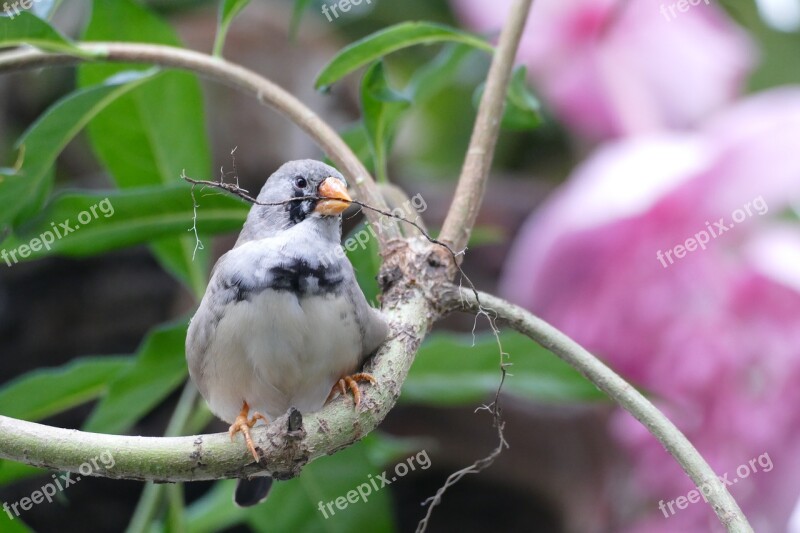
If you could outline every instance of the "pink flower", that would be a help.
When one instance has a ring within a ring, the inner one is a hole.
[[[703,0],[673,17],[668,8],[673,3],[630,0],[535,0],[521,44],[518,60],[527,66],[540,95],[556,116],[575,133],[592,140],[691,126],[736,98],[754,62],[755,52],[751,41],[713,1]],[[504,23],[511,0],[450,0],[457,14],[470,29],[494,35]]]
[[[796,144],[800,134],[800,89],[782,89],[747,99],[711,120],[696,133],[651,135],[612,143],[598,150],[521,229],[501,281],[501,292],[550,321],[599,356],[627,378],[648,390],[718,472],[736,477],[737,468],[767,453],[775,469],[752,472],[731,488],[757,531],[783,531],[800,491],[800,287],[800,225],[782,216],[800,200],[800,164]],[[614,419],[613,433],[632,454],[638,493],[653,499],[642,507],[646,517],[633,531],[707,531],[714,520],[710,507],[698,502],[666,518],[655,504],[686,495],[693,487],[686,475],[639,423],[624,413]]]

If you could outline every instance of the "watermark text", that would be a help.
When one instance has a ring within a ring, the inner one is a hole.
[[[706,483],[692,490],[685,495],[669,501],[660,500],[658,506],[666,519],[674,515],[677,511],[685,509],[691,504],[698,503],[701,499],[708,504],[708,497],[713,494],[717,487],[722,486],[727,487],[733,485],[755,473],[759,472],[759,466],[761,472],[770,472],[773,468],[773,463],[768,453],[764,453],[746,463],[739,465],[736,470],[736,477],[730,478],[728,472],[718,477],[722,485],[713,485],[710,483]]]
[[[349,491],[345,496],[341,496],[332,501],[327,502],[319,501],[318,509],[326,519],[336,514],[336,509],[343,511],[351,504],[355,504],[360,500],[365,503],[373,492],[377,492],[398,479],[407,475],[409,471],[414,471],[418,465],[424,471],[432,465],[426,450],[422,450],[415,455],[410,456],[403,462],[398,463],[394,469],[394,475],[389,479],[389,473],[385,471],[377,476],[369,475],[367,481],[361,484],[355,489]]]
[[[29,497],[23,497],[18,501],[11,504],[4,502],[3,509],[11,520],[20,516],[20,511],[29,511],[33,506],[45,502],[52,503],[54,496],[81,480],[83,476],[89,476],[96,473],[113,469],[115,461],[110,451],[105,451],[99,455],[80,465],[78,469],[79,475],[73,477],[72,473],[68,472],[51,475],[53,481],[46,484],[32,493]]]
[[[669,4],[660,4],[660,12],[666,19],[669,22],[677,18],[680,13],[685,13],[692,7],[704,3],[709,6],[711,0],[678,0],[677,2],[673,2]]]
[[[321,9],[322,14],[326,16],[328,22],[332,22],[334,19],[338,19],[341,13],[349,12],[353,6],[360,6],[362,3],[371,4],[373,0],[338,0],[329,5],[324,3],[322,4]]]
[[[324,267],[328,267],[331,264],[346,257],[346,251],[353,252],[359,248],[365,249],[370,240],[383,232],[392,221],[392,217],[384,215],[375,223],[367,223],[366,227],[347,238],[342,245],[335,248],[330,252],[321,257],[321,262]],[[409,199],[401,206],[394,209],[390,212],[393,217],[399,217],[416,222],[420,214],[426,211],[428,206],[422,195],[418,193]]]
[[[726,221],[724,217],[712,223],[706,220],[706,228],[698,232],[692,237],[687,238],[685,242],[663,252],[658,250],[656,256],[664,269],[673,264],[675,260],[684,258],[688,252],[695,252],[698,248],[705,250],[707,245],[710,241],[729,231],[736,225],[756,215],[762,216],[768,212],[768,207],[762,195],[757,198],[744,204],[742,208],[738,208],[732,212],[730,221]]]
[[[101,213],[106,219],[114,215],[114,208],[109,199],[105,198],[77,215],[77,222],[71,222],[69,218],[59,223],[51,222],[51,230],[44,231],[37,237],[30,240],[28,244],[23,244],[14,249],[8,250],[4,249],[0,250],[0,257],[9,267],[30,256],[33,252],[37,252],[43,249],[50,250],[54,242],[78,230],[82,225],[86,225],[99,218]]]

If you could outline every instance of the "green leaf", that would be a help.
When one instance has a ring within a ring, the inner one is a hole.
[[[128,357],[102,357],[80,358],[58,368],[37,369],[4,384],[0,391],[0,411],[3,415],[30,421],[37,421],[95,399],[106,391],[110,382],[132,363]],[[0,461],[0,485],[4,485],[41,474],[46,473],[46,470],[11,461]]]
[[[192,247],[197,245],[191,229],[194,212],[190,189],[186,184],[177,183],[166,187],[156,187],[101,193],[65,193],[54,199],[43,212],[2,243],[0,258],[8,265],[54,255],[84,257],[168,237],[188,235]],[[218,194],[204,196],[198,188],[195,194],[198,202],[197,215],[198,232],[206,235],[240,229],[250,206],[228,195]],[[83,225],[78,218],[89,221]],[[69,234],[65,227],[71,228]]]
[[[427,101],[435,94],[449,86],[457,76],[464,61],[475,49],[470,46],[462,44],[451,44],[445,46],[438,55],[424,66],[416,70],[408,84],[406,91],[415,103]]]
[[[108,394],[103,397],[84,426],[84,431],[118,434],[128,431],[135,423],[148,413],[162,401],[185,380],[187,372],[185,357],[185,342],[188,319],[157,328],[148,335],[136,353],[134,363],[118,375],[110,384]]]
[[[356,279],[369,302],[376,306],[379,306],[378,297],[380,291],[377,280],[380,266],[380,258],[378,241],[366,223],[361,223],[353,229],[344,241],[345,252],[355,271]]]
[[[490,245],[494,245],[506,243],[509,239],[509,235],[504,227],[495,225],[476,225],[472,231],[468,243],[470,249],[474,247]],[[439,235],[441,228],[437,227],[435,228],[429,228],[432,235]]]
[[[399,118],[410,105],[410,101],[405,97],[391,88],[386,77],[382,62],[376,62],[365,73],[361,86],[361,103],[364,123],[373,156],[379,182],[388,183],[387,157]]]
[[[341,137],[359,159],[372,174],[374,171],[374,161],[367,132],[363,120],[361,120],[356,123],[346,128],[339,133]],[[335,166],[331,160],[326,157],[325,162],[331,166]]]
[[[20,10],[18,15],[13,9],[8,16],[0,16],[0,48],[28,45],[44,50],[86,57],[90,57],[94,54],[83,51],[44,20],[29,12]]]
[[[505,128],[519,130],[536,128],[541,124],[540,103],[534,95],[527,82],[527,70],[525,66],[520,66],[513,72],[508,91],[508,101],[511,105],[505,114],[510,114],[505,124]]]
[[[473,347],[472,335],[441,333],[430,336],[421,347],[405,383],[400,400],[409,403],[420,403],[436,405],[452,405],[477,403],[496,391],[500,378],[500,354],[495,337],[491,334],[478,336]],[[503,391],[521,398],[540,401],[577,402],[602,400],[605,396],[575,370],[548,351],[521,334],[513,332],[501,332],[503,350],[510,355],[504,361],[512,363]]]
[[[296,35],[303,15],[313,2],[313,0],[294,0],[294,3],[292,17],[290,25],[290,36],[293,40]]]
[[[217,32],[213,48],[213,55],[218,57],[222,56],[225,40],[230,26],[235,17],[250,3],[250,0],[223,0],[220,4],[218,25]]]
[[[402,437],[390,435],[379,431],[374,431],[363,438],[362,441],[366,446],[366,453],[371,463],[379,467],[399,462],[411,455],[424,449],[426,444],[430,444],[430,437],[423,436],[415,437]]]
[[[488,245],[496,245],[506,243],[509,239],[506,229],[502,226],[490,225],[480,225],[473,228],[468,244],[469,248]]]
[[[13,520],[8,516],[8,513],[2,512],[0,519],[0,530],[4,533],[34,533],[34,530],[26,526],[26,525],[21,518],[15,516]]]
[[[333,506],[335,514],[326,519],[318,508],[320,502],[327,503],[343,497],[364,483],[369,484],[369,477],[380,474],[383,466],[372,461],[370,450],[372,443],[362,441],[331,456],[319,459],[306,466],[299,477],[285,482],[275,482],[267,502],[247,509],[237,508],[230,503],[235,484],[234,480],[219,481],[211,491],[191,505],[187,511],[188,532],[193,533],[211,533],[239,524],[245,523],[256,532],[293,531],[314,532],[353,532],[353,524],[368,524],[367,530],[371,533],[393,532],[390,490],[374,491],[368,495],[366,504],[360,499],[355,503],[349,503],[343,511]]]
[[[169,71],[116,102],[93,120],[87,129],[93,150],[120,188],[139,187],[176,182],[184,169],[189,176],[201,177],[210,175],[211,158],[206,129],[202,96],[199,83],[194,75],[186,72]],[[180,45],[177,35],[168,24],[143,7],[130,0],[95,0],[92,17],[84,36],[88,40],[143,41],[176,46]],[[205,289],[210,263],[208,254],[194,255],[195,241],[191,234],[157,243],[151,248],[162,266],[189,287],[198,299]],[[124,66],[109,64],[85,64],[79,68],[79,85],[84,86],[98,83]]]
[[[109,383],[122,371],[128,367],[130,361],[123,357],[88,357],[75,360],[61,367],[38,369],[23,375],[3,385],[0,391],[0,413],[6,416],[29,421],[37,421],[95,399],[107,390]]]
[[[0,463],[0,486],[10,484],[25,479],[48,473],[46,469],[34,467],[29,465],[8,460],[2,460]],[[0,530],[5,531],[1,527]]]
[[[150,248],[158,259],[162,267],[177,279],[182,280],[191,289],[198,300],[202,297],[207,285],[209,274],[208,269],[211,259],[210,248],[206,247],[196,239],[183,233],[178,237],[166,237],[149,243]],[[202,238],[207,238],[209,234],[203,233]],[[239,223],[232,229],[238,229]]]
[[[154,71],[139,73],[125,73],[108,80],[104,84],[76,91],[62,98],[47,110],[23,135],[17,144],[21,154],[21,161],[14,172],[0,176],[0,224],[5,225],[25,218],[40,208],[52,185],[52,166],[60,152],[83,128],[89,121],[119,98],[148,80]]]
[[[353,43],[342,50],[325,66],[315,81],[315,88],[324,90],[332,84],[353,71],[397,50],[420,44],[430,44],[440,42],[456,42],[466,44],[476,48],[492,52],[494,48],[482,38],[444,25],[425,22],[404,22],[379,31]]]
[[[191,504],[186,510],[187,533],[216,533],[220,531],[225,531],[234,526],[241,524],[246,521],[249,509],[236,506],[231,502],[237,481],[230,479],[216,482],[212,488],[202,497]],[[271,494],[269,503],[265,502],[264,505],[272,505]],[[157,531],[162,530],[158,527]]]
[[[527,71],[523,65],[515,69],[510,80],[501,126],[505,129],[513,131],[522,131],[535,129],[541,125],[542,121],[540,110],[540,104],[533,94],[526,81]],[[473,102],[477,108],[486,84],[482,84],[476,90]]]

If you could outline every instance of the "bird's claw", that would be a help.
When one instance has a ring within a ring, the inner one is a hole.
[[[251,453],[257,463],[260,463],[260,458],[251,436],[250,429],[256,424],[258,420],[263,420],[268,425],[269,421],[265,416],[258,412],[254,412],[252,416],[248,418],[250,408],[247,402],[243,402],[243,406],[242,410],[233,423],[229,428],[229,434],[233,443],[236,433],[242,433],[248,449]]]
[[[353,397],[356,409],[360,405],[361,399],[361,395],[358,383],[360,381],[362,382],[367,381],[374,385],[377,383],[376,379],[370,374],[361,372],[341,378],[334,384],[326,402],[327,403],[338,395],[346,396],[348,388],[353,393]]]

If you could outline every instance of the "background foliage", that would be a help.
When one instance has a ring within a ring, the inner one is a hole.
[[[86,64],[78,68],[74,90],[62,95],[21,135],[0,183],[0,220],[7,235],[2,246],[13,250],[50,228],[51,222],[67,220],[107,197],[114,207],[114,216],[100,218],[24,260],[33,261],[53,256],[85,257],[146,244],[161,266],[187,288],[196,302],[203,295],[211,261],[210,245],[195,250],[195,236],[187,231],[193,224],[194,208],[189,186],[178,179],[182,172],[201,179],[214,176],[201,85],[192,74],[133,65]],[[312,82],[322,90],[354,73],[361,76],[361,120],[341,132],[381,181],[389,181],[389,158],[398,129],[416,113],[428,113],[454,92],[453,81],[468,63],[484,71],[491,46],[482,38],[452,28],[446,9],[414,3],[408,14],[424,15],[436,22],[405,22],[382,6],[368,26],[359,21],[344,33],[365,36],[342,50]],[[392,531],[396,527],[388,490],[327,520],[316,510],[318,500],[332,501],[420,446],[419,442],[373,435],[347,450],[309,465],[300,478],[277,485],[268,504],[244,511],[231,505],[232,481],[222,481],[184,507],[183,497],[174,498],[165,490],[145,492],[141,505],[157,509],[144,520],[136,516],[130,530],[214,531],[244,523],[256,531],[346,531],[359,522],[369,522],[371,531]],[[37,422],[90,401],[95,403],[81,430],[125,434],[187,381],[184,351],[187,317],[154,327],[134,354],[82,356],[60,367],[34,369],[0,387],[0,413]],[[421,350],[400,401],[423,405],[476,405],[495,391],[498,381],[496,340],[443,332],[430,338]],[[129,0],[96,0],[79,39],[87,41],[138,41],[180,46],[179,37],[160,12],[195,8],[194,2],[146,5]],[[513,333],[503,336],[507,351],[520,357],[507,391],[520,397],[545,401],[595,401],[599,394],[573,371]],[[48,24],[54,9],[0,20],[0,46],[28,43],[54,50],[74,50],[72,42]],[[67,144],[78,138],[85,140],[110,181],[104,190],[75,189],[68,178],[57,181],[58,156]],[[249,206],[223,195],[199,195],[197,225],[200,239],[208,244],[213,235],[238,230]],[[539,126],[538,106],[519,71],[510,92],[507,125],[516,131]],[[367,294],[376,295],[375,276],[380,261],[374,241],[350,255]],[[248,1],[221,1],[214,54],[221,55],[230,26]],[[478,78],[454,88],[468,113],[458,113],[465,131],[473,111],[471,101],[481,90]],[[3,462],[0,466],[0,482],[10,483],[46,473],[34,468]],[[179,434],[202,430],[211,416],[199,402],[193,415],[179,421]],[[10,523],[2,513],[3,529],[26,530],[20,518]],[[296,2],[295,25],[311,2]],[[386,63],[403,83],[401,88],[391,81]],[[430,127],[458,131],[453,124],[434,123]],[[444,154],[429,154],[434,163]],[[148,499],[164,500],[161,506]]]

